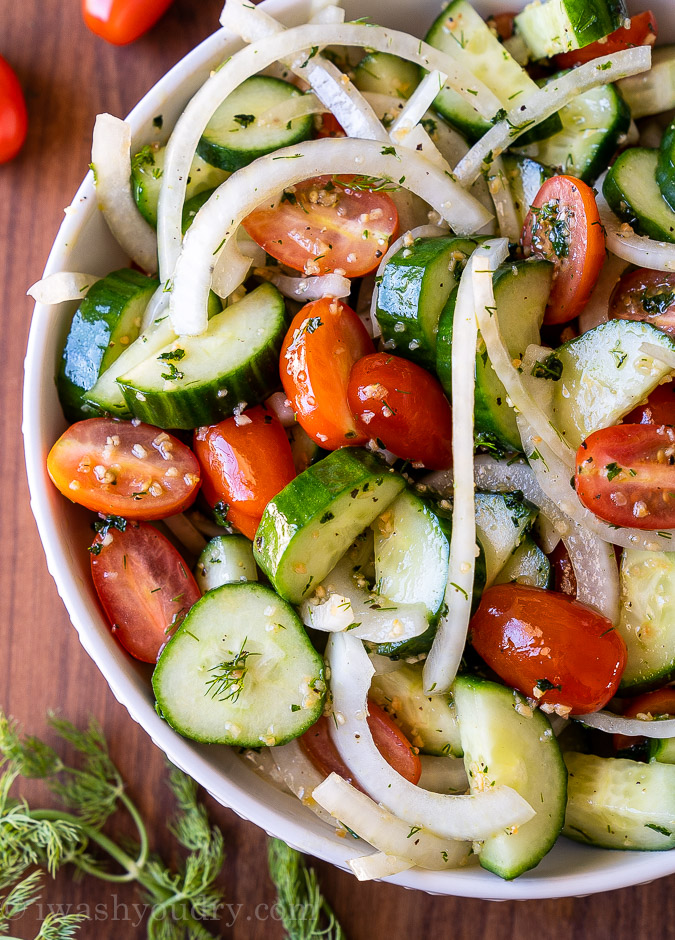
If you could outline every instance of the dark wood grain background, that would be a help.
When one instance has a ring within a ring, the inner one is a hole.
[[[216,27],[222,0],[177,0],[160,25],[131,47],[117,49],[92,36],[81,23],[79,0],[0,0],[0,53],[13,64],[25,89],[30,117],[29,139],[19,159],[0,168],[0,429],[0,705],[35,733],[43,733],[45,710],[55,707],[81,725],[93,713],[103,725],[114,756],[149,823],[154,847],[171,859],[172,843],[164,825],[172,804],[164,782],[164,757],[112,696],[103,678],[81,648],[47,571],[29,504],[20,431],[22,369],[31,311],[25,288],[39,278],[63,213],[87,168],[94,115],[103,110],[122,117],[171,65]],[[318,862],[321,881],[351,940],[409,937],[502,938],[562,940],[572,938],[675,938],[675,877],[649,885],[584,899],[496,903],[428,896],[382,884],[361,885],[349,876]],[[281,937],[282,931],[268,913],[275,896],[265,870],[266,837],[258,828],[210,801],[210,809],[227,836],[228,856],[222,880],[226,898],[238,912],[234,925],[230,914],[221,923],[222,936],[250,940]],[[51,905],[87,905],[95,919],[81,929],[81,938],[144,938],[135,889],[87,880],[76,884],[65,873],[45,885],[43,916]],[[36,934],[36,918],[27,916],[17,926],[16,935],[28,940]]]

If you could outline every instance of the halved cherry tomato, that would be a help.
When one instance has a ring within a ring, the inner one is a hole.
[[[605,244],[604,235],[592,189],[580,180],[570,176],[561,175],[550,178],[541,187],[525,220],[522,237],[525,254],[547,258],[555,263],[553,282],[545,317],[545,323],[552,324],[567,322],[579,314],[585,305],[596,282],[605,259]]]
[[[82,0],[82,13],[86,26],[98,36],[115,45],[123,45],[133,42],[151,28],[166,12],[173,0],[104,0]]]
[[[96,535],[91,550],[91,571],[94,585],[115,637],[130,654],[141,661],[154,663],[168,640],[180,624],[191,607],[202,595],[189,569],[179,553],[168,540],[151,525],[127,522],[123,530],[111,526]]]
[[[446,469],[452,465],[452,412],[439,382],[423,368],[402,358],[385,353],[375,353],[359,359],[352,368],[348,388],[348,402],[360,430],[371,438],[377,438],[395,455],[434,470]]]
[[[609,318],[645,321],[670,334],[675,336],[675,274],[639,268],[623,274],[616,285],[611,295],[609,305]]]
[[[557,706],[561,713],[583,714],[595,711],[605,705],[615,694],[626,662],[626,648],[623,640],[606,617],[565,595],[538,588],[514,584],[491,586],[483,594],[480,606],[470,623],[471,642],[481,657],[507,684],[542,704]]]
[[[127,519],[140,520],[162,519],[185,510],[195,500],[200,484],[199,465],[191,450],[174,437],[156,427],[103,417],[96,417],[77,422],[67,429],[51,449],[47,461],[49,475],[60,492],[72,501],[96,512],[119,515]]]
[[[324,449],[333,450],[345,446],[365,443],[370,435],[364,435],[358,430],[347,401],[347,388],[352,367],[358,359],[373,352],[373,345],[365,328],[356,313],[339,300],[324,298],[306,305],[294,318],[283,343],[280,359],[280,371],[283,387],[300,424],[309,436]]]
[[[398,224],[397,210],[391,199],[384,192],[373,192],[367,189],[367,178],[325,176],[300,183],[285,192],[280,202],[274,208],[258,208],[241,223],[249,235],[269,254],[284,264],[310,275],[319,275],[340,270],[348,277],[358,277],[373,271],[378,265]]]
[[[12,159],[17,155],[24,143],[27,133],[28,121],[25,100],[19,80],[8,62],[0,55],[0,163],[4,163]]]
[[[665,687],[638,696],[629,700],[622,713],[623,717],[634,718],[644,715],[651,719],[668,717],[669,718],[675,717],[675,687]],[[644,741],[642,737],[614,734],[613,739],[614,750],[622,750],[631,748]]]
[[[591,43],[582,48],[555,56],[555,63],[558,69],[568,69],[587,62],[598,57],[613,54],[622,50],[641,45],[651,45],[655,42],[657,34],[657,24],[653,13],[648,10],[631,17],[628,27],[622,25],[603,40]]]
[[[517,14],[512,12],[504,12],[490,15],[487,20],[487,25],[493,28],[502,42],[512,37],[514,32],[514,19]]]
[[[638,406],[622,419],[624,424],[675,425],[675,384],[671,381],[656,388],[649,396],[645,404]]]
[[[591,434],[581,445],[576,456],[575,488],[581,502],[597,516],[614,525],[649,530],[669,529],[675,526],[675,428],[665,426],[629,424],[601,429]]]
[[[367,721],[376,746],[387,762],[400,774],[412,783],[417,784],[421,773],[421,763],[411,744],[401,730],[385,712],[369,699]],[[322,716],[311,728],[300,737],[299,743],[316,768],[327,776],[333,771],[358,788],[362,789],[342,760],[331,737],[330,728],[331,717]]]
[[[266,506],[296,475],[290,444],[279,419],[260,405],[245,411],[241,416],[229,418],[213,426],[198,428],[194,436],[194,449],[202,470],[202,490],[211,507],[223,502],[227,508],[227,519],[252,541]]]
[[[315,136],[320,139],[325,138],[342,138],[347,136],[343,128],[332,113],[327,112],[318,116],[319,126]]]
[[[576,598],[577,590],[577,583],[574,569],[572,565],[571,560],[564,543],[560,541],[554,550],[548,557],[553,569],[555,591]]]

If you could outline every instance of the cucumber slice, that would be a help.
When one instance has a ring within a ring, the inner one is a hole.
[[[196,741],[251,747],[281,745],[300,735],[321,716],[325,695],[323,659],[313,648],[295,612],[268,587],[251,583],[224,585],[208,592],[192,608],[160,656],[152,678],[153,689],[161,714],[177,732]]]
[[[199,142],[197,153],[208,163],[223,170],[234,171],[249,164],[261,156],[305,140],[313,135],[313,120],[311,115],[306,115],[287,122],[279,120],[263,124],[258,123],[258,119],[268,110],[302,94],[296,87],[280,79],[264,76],[254,76],[247,79],[221,103],[211,118]]]
[[[200,554],[195,570],[195,577],[202,594],[228,583],[257,581],[258,577],[251,542],[242,535],[223,535],[212,538]]]
[[[603,184],[603,193],[610,207],[618,217],[631,225],[636,232],[657,240],[675,243],[675,213],[663,197],[656,179],[657,166],[659,158],[659,151],[645,148],[629,148],[620,155],[609,170]]]
[[[404,479],[383,465],[365,450],[358,448],[344,448],[333,452],[290,482],[266,507],[254,543],[255,558],[280,595],[293,603],[299,603],[335,566],[357,536],[405,487]]]
[[[620,27],[628,16],[625,0],[548,0],[544,2],[533,0],[515,18],[515,27],[526,43],[535,59],[539,59],[581,48],[603,38]]]
[[[656,173],[656,180],[663,197],[671,208],[675,208],[675,121],[672,121],[665,130],[659,148]]]
[[[561,753],[547,717],[538,709],[532,709],[518,693],[501,685],[476,677],[462,675],[456,679],[453,690],[466,769],[472,794],[497,784],[511,786],[536,810],[536,816],[515,831],[508,830],[485,841],[480,851],[479,860],[482,867],[506,879],[512,879],[536,866],[552,847],[561,831],[565,815],[567,776]]]
[[[528,345],[539,342],[539,334],[548,300],[553,270],[551,263],[539,258],[500,266],[493,276],[496,309],[501,331],[510,354],[515,359],[522,359]],[[507,393],[489,361],[482,339],[479,340],[476,358],[475,431],[496,440],[507,449],[521,451],[522,447],[513,409],[507,402]],[[436,371],[447,395],[451,398],[451,381],[452,329],[457,292],[453,291],[440,316],[436,357]]]
[[[433,23],[426,36],[426,42],[465,64],[474,75],[492,90],[505,110],[510,110],[520,99],[524,100],[537,90],[537,85],[498,39],[483,19],[466,0],[453,0]],[[491,122],[486,120],[454,90],[445,87],[434,101],[434,108],[451,124],[474,142],[491,128]],[[561,130],[560,118],[555,114],[524,135],[525,140],[536,140]]]
[[[675,738],[669,738],[665,739],[649,739],[649,757],[650,761],[657,761],[661,763],[675,764]]]
[[[474,241],[462,238],[446,237],[418,238],[411,246],[402,248],[393,255],[385,266],[378,289],[376,315],[387,348],[432,370],[435,363],[436,342],[440,313],[450,293],[458,281],[464,264],[477,245]]]
[[[553,422],[575,450],[592,431],[615,424],[626,414],[644,400],[671,371],[670,367],[640,351],[642,343],[650,343],[661,347],[672,356],[675,349],[675,340],[661,330],[644,322],[615,319],[602,324],[569,341],[557,349],[554,354],[562,366],[561,380],[553,382]]]
[[[130,412],[146,422],[164,428],[192,428],[213,423],[233,414],[243,403],[258,404],[278,387],[278,358],[288,324],[283,297],[271,283],[264,283],[209,320],[207,331],[201,335],[179,337],[117,379]]]
[[[538,545],[529,536],[525,536],[521,543],[512,554],[494,579],[494,584],[515,583],[523,584],[547,589],[552,587],[552,572],[551,565],[547,557]]]
[[[371,683],[369,697],[389,714],[415,747],[428,754],[462,757],[462,750],[455,706],[451,696],[445,694],[429,696],[424,693],[422,674],[423,663],[402,664],[395,670],[381,674],[376,674]]]
[[[563,834],[573,840],[609,849],[662,850],[675,847],[675,765],[653,762],[648,764],[624,759],[607,758],[567,751],[564,756],[568,771],[568,800]]]
[[[525,219],[536,196],[544,182],[554,174],[551,170],[530,157],[515,153],[503,153],[502,159],[521,230]]]
[[[138,336],[143,313],[159,282],[131,269],[121,269],[94,283],[76,311],[65,343],[57,379],[57,388],[64,414],[68,420],[74,421],[101,413],[101,409],[89,401],[87,393],[96,383],[100,374],[106,371],[120,355]]]
[[[530,529],[537,515],[537,509],[524,499],[521,493],[477,493],[475,499],[477,536],[485,552],[486,562],[486,586],[490,586]]]
[[[359,91],[385,94],[407,100],[420,82],[420,70],[416,64],[389,53],[373,52],[366,55],[359,63],[354,71],[353,83]]]
[[[625,78],[617,82],[617,87],[630,109],[633,119],[654,115],[675,108],[675,45],[664,45],[653,49],[651,67],[649,71]]]

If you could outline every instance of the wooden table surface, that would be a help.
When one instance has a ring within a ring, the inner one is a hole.
[[[171,65],[216,27],[221,0],[177,0],[160,25],[131,47],[115,48],[91,35],[81,22],[79,0],[0,0],[0,53],[13,64],[25,89],[30,117],[29,139],[19,159],[0,168],[0,268],[1,354],[0,541],[1,547],[0,706],[37,734],[44,733],[44,712],[53,707],[82,725],[92,713],[101,722],[133,796],[149,821],[154,847],[170,857],[172,843],[164,824],[173,804],[165,786],[163,756],[111,695],[105,682],[81,647],[49,575],[29,506],[20,429],[22,369],[31,311],[25,288],[39,278],[61,218],[88,164],[94,115],[105,110],[122,117]],[[649,885],[583,899],[495,903],[429,896],[382,884],[363,884],[323,863],[317,863],[323,887],[352,940],[407,937],[500,938],[614,938],[675,937],[675,877]],[[221,924],[222,936],[248,939],[281,937],[281,930],[262,905],[273,905],[274,893],[265,871],[266,838],[260,829],[209,801],[213,815],[225,832],[228,856],[222,879],[226,899],[240,911],[233,925],[229,914]],[[94,919],[77,934],[83,938],[143,938],[146,932],[133,905],[139,901],[135,889],[88,880],[76,884],[65,874],[45,884],[43,915],[50,905],[87,905]],[[18,936],[33,938],[36,920],[27,916],[18,924]]]

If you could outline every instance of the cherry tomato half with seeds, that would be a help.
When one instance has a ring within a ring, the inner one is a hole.
[[[302,428],[321,447],[332,450],[348,445],[364,444],[371,435],[362,433],[351,414],[347,397],[347,389],[353,365],[358,360],[374,351],[372,341],[356,313],[339,300],[324,298],[304,306],[293,320],[283,343],[280,358],[280,371],[283,388]]]
[[[579,49],[559,54],[553,58],[558,69],[569,69],[598,57],[614,54],[619,51],[641,45],[651,45],[656,41],[657,33],[656,17],[648,10],[635,15],[630,18],[628,27],[623,25],[600,41],[593,42]]]
[[[398,215],[393,201],[383,192],[373,192],[365,188],[364,177],[320,177],[300,183],[285,191],[279,203],[272,207],[259,208],[245,218],[242,224],[246,231],[267,253],[281,262],[308,275],[318,275],[340,271],[349,278],[362,276],[377,268],[398,225]]]
[[[122,530],[112,525],[98,532],[91,547],[91,570],[94,585],[115,637],[133,657],[154,664],[164,646],[180,624],[191,607],[202,595],[185,561],[169,541],[151,525],[121,521]]]
[[[229,418],[215,425],[197,429],[194,436],[194,449],[202,471],[202,491],[212,508],[221,503],[226,518],[248,538],[253,540],[265,507],[296,475],[290,444],[279,419],[271,412],[260,405],[244,411],[240,416]]]
[[[28,122],[27,112],[24,95],[18,79],[8,62],[0,55],[0,164],[10,161],[18,154],[25,140],[27,134]]]
[[[423,368],[403,358],[385,353],[375,353],[359,359],[352,368],[347,392],[350,409],[356,418],[359,429],[370,437],[378,439],[395,455],[434,470],[448,469],[452,464],[452,411],[439,382]]]
[[[132,520],[157,520],[182,512],[195,500],[200,484],[199,464],[190,449],[173,436],[155,426],[103,417],[95,417],[78,422],[69,427],[53,446],[47,458],[47,469],[54,484],[68,499],[96,512],[118,515]]]
[[[675,428],[667,426],[628,424],[597,430],[581,444],[576,456],[575,488],[581,502],[598,517],[614,525],[649,530],[669,529],[675,527]]]
[[[555,265],[552,286],[544,322],[550,324],[567,322],[579,314],[587,302],[605,260],[605,239],[592,189],[582,181],[570,176],[561,175],[550,178],[542,185],[525,220],[521,239],[526,257],[532,255],[553,261]]]
[[[671,335],[675,335],[675,273],[670,273],[638,268],[623,274],[613,290],[610,298],[608,314],[610,319],[622,319],[647,322]]]
[[[421,763],[411,744],[401,730],[386,713],[372,701],[368,699],[368,725],[377,748],[386,761],[400,774],[412,783],[417,784],[421,774]],[[322,716],[312,727],[299,738],[300,746],[316,768],[327,776],[333,771],[359,789],[363,789],[352,775],[340,756],[331,736],[330,725],[332,717]]]
[[[624,424],[675,425],[675,384],[671,381],[657,387],[648,397],[646,403],[638,406],[622,419]]]
[[[622,713],[623,717],[630,718],[639,718],[644,715],[647,720],[675,717],[675,687],[665,687],[638,696],[629,700]],[[613,745],[615,750],[631,749],[638,743],[644,741],[643,737],[613,734]]]
[[[85,24],[95,34],[112,44],[123,45],[133,42],[150,29],[167,11],[173,0],[107,0],[103,3],[99,0],[82,0],[82,13]]]
[[[606,617],[563,594],[524,585],[505,584],[490,587],[483,594],[480,606],[470,623],[470,638],[476,651],[504,682],[542,705],[558,706],[559,713],[586,714],[603,707],[616,693],[626,661],[626,648],[623,640]]]

